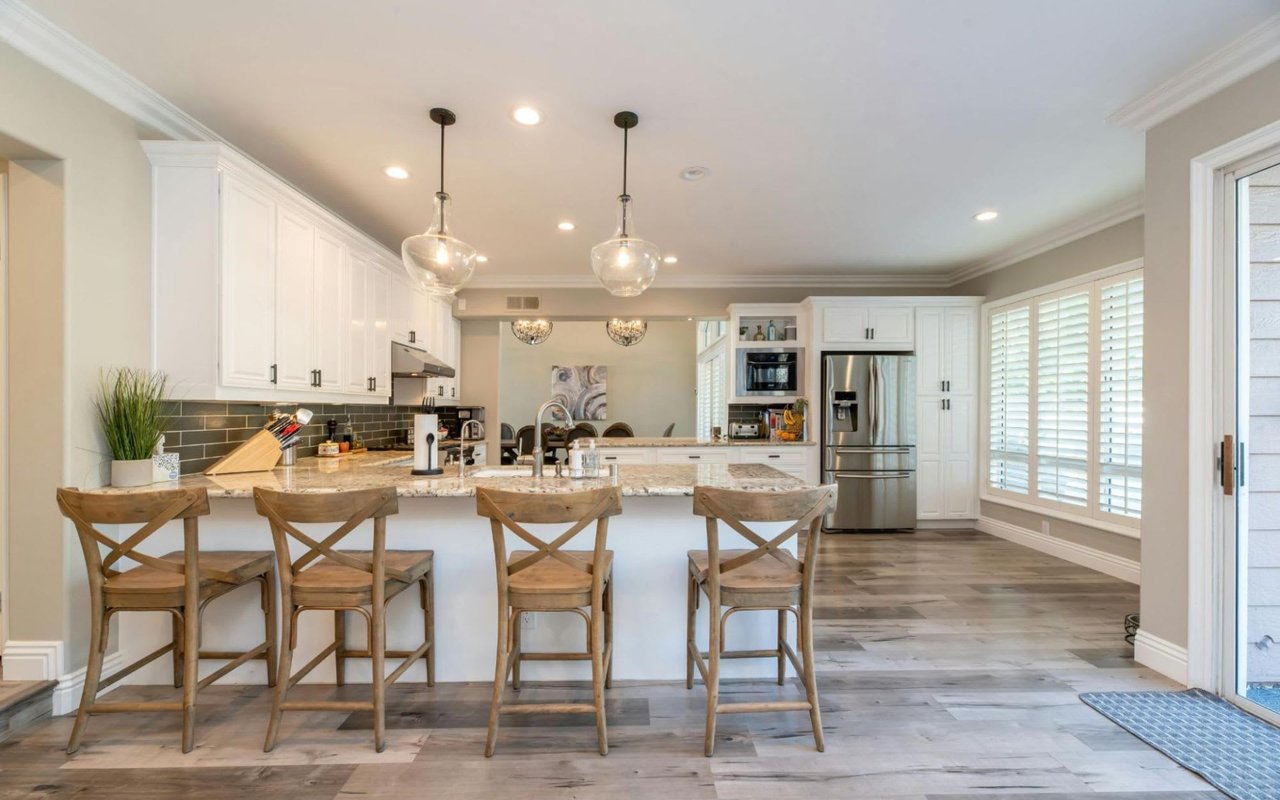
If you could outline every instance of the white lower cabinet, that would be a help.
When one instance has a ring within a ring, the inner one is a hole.
[[[724,446],[674,447],[608,447],[598,448],[603,463],[634,464],[731,464],[738,463],[767,465],[805,481],[816,482],[818,478],[817,462],[818,450],[817,446],[785,445],[774,447],[760,445],[740,446]]]

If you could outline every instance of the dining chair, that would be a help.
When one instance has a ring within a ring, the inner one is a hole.
[[[677,424],[673,422],[667,426],[662,435],[663,438],[671,438],[673,434],[676,425]]]
[[[609,438],[633,438],[635,435],[631,426],[623,422],[615,422],[607,427],[602,436]]]
[[[532,454],[534,443],[534,426],[530,425],[525,425],[518,429],[515,436],[518,454],[522,456]]]
[[[575,428],[581,430],[586,431],[588,436],[594,438],[599,436],[596,428],[593,424],[584,421],[576,423]]]

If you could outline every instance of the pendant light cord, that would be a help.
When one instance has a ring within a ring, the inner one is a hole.
[[[442,122],[440,125],[441,134],[440,145],[440,187],[439,194],[445,195],[444,185],[445,157],[445,139],[446,125]],[[441,228],[443,233],[446,224],[445,215],[446,212],[444,199],[440,197],[440,212]]]
[[[629,199],[627,191],[627,174],[629,129],[624,127],[624,152],[623,175],[622,201],[623,206],[622,211],[621,233],[624,240],[627,236],[627,203]]]

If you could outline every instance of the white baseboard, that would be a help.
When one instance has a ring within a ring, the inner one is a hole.
[[[83,667],[68,673],[60,674],[64,644],[60,641],[10,641],[5,643],[2,659],[5,680],[56,680],[58,684],[53,691],[53,715],[57,716],[73,712],[79,707],[87,668]],[[125,664],[123,656],[118,650],[107,654],[104,660],[103,675],[108,677]],[[108,687],[103,693],[109,692],[113,687]]]
[[[1076,543],[1067,541],[1025,528],[983,516],[978,522],[978,530],[1135,584],[1140,583],[1140,567],[1139,562]]]
[[[977,519],[969,519],[965,520],[918,520],[915,528],[923,530],[971,530],[975,528],[977,524]]]
[[[1186,648],[1171,643],[1140,629],[1137,634],[1135,644],[1135,660],[1140,663],[1183,685],[1188,685],[1188,652]]]

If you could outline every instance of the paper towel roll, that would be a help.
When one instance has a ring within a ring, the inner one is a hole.
[[[438,414],[415,414],[414,419],[414,457],[412,474],[419,475],[429,475],[442,474],[442,470],[439,466],[438,447],[439,438],[438,431]]]

